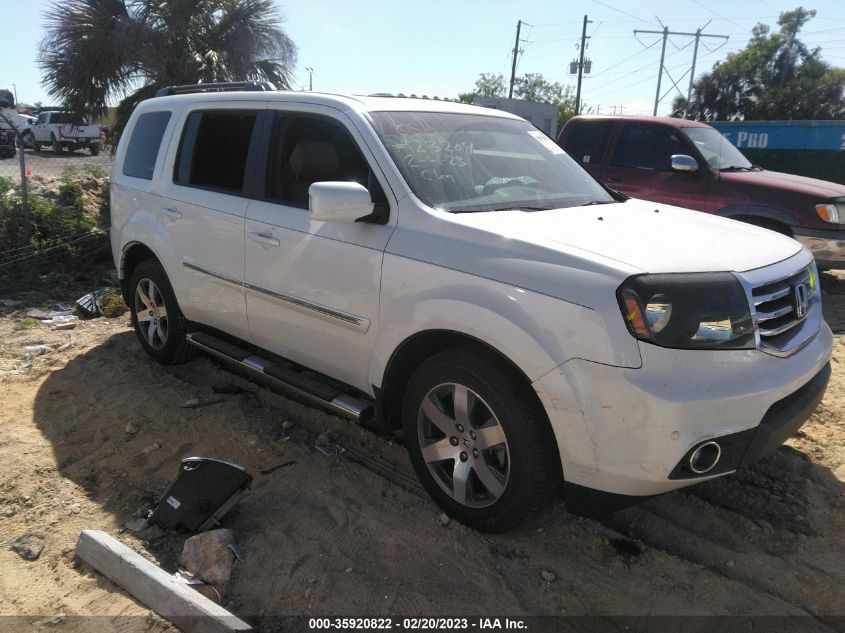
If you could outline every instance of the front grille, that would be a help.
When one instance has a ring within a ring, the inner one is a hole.
[[[798,328],[816,308],[818,302],[812,268],[806,267],[786,278],[752,288],[752,297],[756,321],[757,321],[761,347],[774,349],[780,352],[788,351],[796,346],[796,336]]]

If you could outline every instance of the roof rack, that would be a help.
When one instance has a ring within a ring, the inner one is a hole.
[[[266,81],[248,81],[242,82],[204,83],[162,87],[154,96],[159,97],[183,94],[207,92],[248,91],[273,91],[277,90],[273,83]]]

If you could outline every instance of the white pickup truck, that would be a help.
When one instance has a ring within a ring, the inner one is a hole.
[[[184,86],[138,104],[117,147],[111,182],[111,248],[143,352],[162,363],[182,362],[198,349],[226,360],[295,396],[348,417],[400,431],[417,474],[433,498],[453,517],[482,530],[503,530],[518,524],[560,490],[644,497],[728,474],[766,455],[797,430],[820,401],[829,378],[832,333],[822,318],[818,273],[810,250],[790,238],[761,228],[672,206],[626,198],[600,185],[547,136],[522,119],[498,110],[430,100],[266,91],[249,83],[223,93],[218,85]],[[215,433],[208,433],[201,449],[217,454]]]
[[[42,111],[31,129],[33,147],[36,151],[40,150],[42,145],[51,145],[53,153],[60,153],[64,150],[72,151],[82,148],[87,148],[94,157],[100,153],[100,127],[89,123],[84,119],[80,122],[74,122],[68,112],[56,111]]]

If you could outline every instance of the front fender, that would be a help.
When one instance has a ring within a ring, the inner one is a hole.
[[[406,340],[419,333],[434,330],[457,332],[481,341],[510,359],[532,382],[571,358],[583,358],[612,365],[639,366],[640,360],[635,340],[628,335],[614,342],[608,334],[604,317],[595,310],[511,285],[386,253],[383,272],[379,328],[370,369],[370,385],[381,386],[388,363],[394,351]]]

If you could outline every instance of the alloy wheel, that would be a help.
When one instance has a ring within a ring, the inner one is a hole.
[[[476,392],[464,385],[456,383],[443,383],[431,389],[421,401],[417,419],[418,439],[423,459],[436,482],[455,501],[468,507],[481,508],[494,504],[504,493],[507,486],[510,469],[510,455],[506,436],[498,418],[486,402]]]
[[[155,350],[163,349],[167,342],[168,328],[167,311],[163,296],[158,286],[150,278],[142,278],[136,286],[134,308],[139,329],[145,336],[147,344]]]

